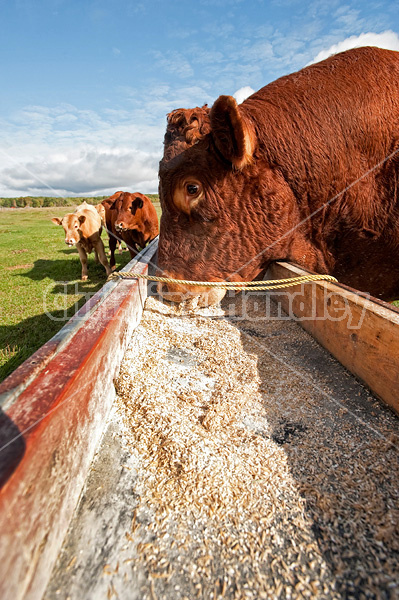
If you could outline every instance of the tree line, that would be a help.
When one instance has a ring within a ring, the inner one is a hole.
[[[53,197],[31,196],[25,196],[27,197],[9,198],[0,198],[0,207],[9,208],[17,208],[32,207],[36,208],[45,207],[58,207],[77,206],[85,201],[89,204],[96,205],[108,196],[84,197]],[[154,202],[159,202],[158,194],[145,194]]]

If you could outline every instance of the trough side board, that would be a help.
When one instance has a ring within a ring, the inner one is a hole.
[[[272,292],[273,298],[280,303],[285,312],[296,319],[302,326],[307,331],[354,375],[368,386],[373,393],[399,414],[399,310],[390,304],[341,284],[319,281]],[[282,279],[305,275],[311,272],[290,263],[276,262],[269,268],[268,275],[270,279]]]
[[[0,419],[0,473],[3,485],[0,491],[0,597],[4,600],[39,600],[42,596],[80,494],[91,462],[99,442],[115,395],[113,382],[131,334],[140,321],[148,285],[142,280],[112,280],[103,287],[58,334],[7,378],[0,387],[1,408]],[[123,269],[146,273],[157,248],[157,239]]]

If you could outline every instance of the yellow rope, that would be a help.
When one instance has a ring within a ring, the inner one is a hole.
[[[129,271],[127,272],[114,272],[107,279],[140,279],[165,283],[172,283],[190,286],[197,286],[238,291],[249,290],[262,291],[289,287],[297,285],[301,283],[323,280],[337,283],[337,279],[329,275],[322,275],[312,274],[284,279],[264,281],[238,282],[208,282],[188,280],[184,280],[162,277],[145,275]]]

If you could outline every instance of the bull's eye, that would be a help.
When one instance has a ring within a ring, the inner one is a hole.
[[[176,208],[189,215],[191,211],[200,201],[204,196],[204,191],[202,183],[193,177],[189,177],[177,185],[173,194],[173,202]]]
[[[191,196],[197,195],[200,189],[198,185],[190,183],[191,184],[187,184],[186,187],[187,193]]]

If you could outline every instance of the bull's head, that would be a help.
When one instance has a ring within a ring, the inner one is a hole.
[[[169,114],[163,158],[160,164],[160,196],[162,211],[159,247],[159,266],[163,273],[172,278],[214,281],[242,281],[254,279],[266,268],[271,259],[283,257],[288,240],[276,241],[289,226],[292,210],[292,193],[278,169],[273,169],[266,161],[261,150],[254,119],[245,105],[238,106],[233,96],[220,96],[212,108],[179,109]],[[217,290],[207,296],[204,289],[169,284],[160,291],[168,299],[179,302],[190,294],[201,295],[200,303],[204,304],[218,302],[226,292]],[[273,252],[267,249],[273,243]]]

